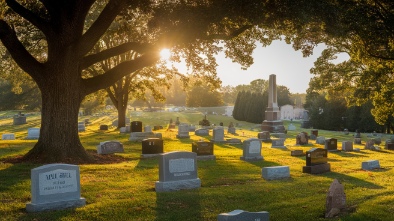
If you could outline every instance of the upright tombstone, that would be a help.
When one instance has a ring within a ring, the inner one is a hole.
[[[261,153],[262,144],[260,140],[255,138],[251,138],[246,140],[243,142],[243,156],[240,157],[241,160],[248,161],[256,161],[263,160]]]
[[[388,138],[385,143],[385,149],[392,150],[394,150],[394,136],[391,136],[389,140]]]
[[[227,141],[224,138],[224,131],[223,127],[219,127],[221,126],[214,128],[213,131],[213,135],[211,141],[211,142],[216,143],[224,143]]]
[[[271,148],[286,148],[286,145],[285,147],[284,143],[286,139],[284,138],[274,138],[272,139],[271,140]]]
[[[227,213],[223,213],[219,214],[217,220],[220,221],[269,221],[269,213],[265,211],[257,212],[250,212],[242,210],[235,210]]]
[[[354,135],[354,143],[357,144],[361,144],[361,134],[358,129],[357,131],[356,129],[356,133]]]
[[[155,188],[156,192],[161,192],[174,191],[182,189],[193,189],[201,187],[201,180],[197,176],[197,153],[180,151],[178,152],[173,152],[165,153],[160,155],[159,164],[159,180],[155,184]]]
[[[130,126],[131,130],[131,132],[142,132],[142,122],[140,121],[132,121]]]
[[[195,135],[202,136],[208,136],[209,134],[209,129],[205,128],[202,128],[195,130]]]
[[[345,135],[348,135],[349,134],[349,130],[345,128],[343,132],[344,132]]]
[[[19,113],[13,117],[13,125],[19,125],[26,124],[26,116],[24,114],[20,113]]]
[[[317,138],[318,136],[318,130],[316,129],[312,129],[311,132],[311,136],[312,134],[315,135]]]
[[[288,127],[288,131],[292,131],[296,130],[296,127],[292,124],[291,123]]]
[[[144,127],[144,132],[152,132],[152,130],[151,126],[147,125]]]
[[[99,130],[108,130],[108,125],[100,125]]]
[[[190,138],[189,131],[189,125],[187,124],[182,123],[178,125],[178,133],[176,137],[179,138]]]
[[[342,151],[353,151],[353,142],[349,141],[343,141],[342,144]]]
[[[303,116],[301,124],[301,128],[310,128],[309,117],[309,113],[306,109],[305,111],[304,109]]]
[[[163,140],[159,138],[150,138],[142,140],[141,145],[142,143],[142,151],[141,158],[148,158],[157,156],[160,154],[164,153],[163,142]]]
[[[337,146],[337,139],[333,138],[327,138],[325,141],[325,149],[329,151],[338,151]]]
[[[130,134],[129,141],[141,141],[148,138],[152,138],[159,137],[160,133],[156,133],[156,134],[152,132],[131,132]]]
[[[276,79],[276,75],[272,74],[269,77],[269,88],[268,93],[269,91],[268,100],[268,107],[266,108],[265,115],[265,119],[263,122],[261,127],[262,131],[277,132],[284,133],[285,129],[283,123],[280,119],[280,112],[277,101],[277,94]]]
[[[81,198],[80,189],[80,174],[78,165],[62,164],[50,164],[38,167],[31,170],[31,202],[26,204],[26,208],[27,212],[37,212],[49,210],[58,210],[62,209],[80,207],[86,205],[86,199]]]
[[[83,121],[79,122],[78,123],[78,132],[84,132],[86,130],[85,126],[85,122]]]
[[[316,138],[316,144],[326,145],[325,144],[325,139],[326,141],[325,137],[320,136]]]
[[[271,142],[270,133],[269,131],[261,131],[263,132],[259,132],[258,135],[258,139],[262,140],[261,141],[266,143]]]
[[[316,148],[312,148],[312,149],[306,152],[306,166],[303,166],[303,173],[317,174],[327,172],[331,171],[330,170],[330,165],[327,161],[327,151],[326,149]]]
[[[307,145],[308,143],[308,134],[306,132],[303,132],[299,133],[296,137],[296,145]]]
[[[373,150],[377,150],[376,149],[374,145],[375,144],[374,140],[368,140],[367,142],[366,140],[365,149]]]
[[[212,142],[204,141],[198,141],[192,143],[192,152],[196,153],[197,155],[197,159],[200,160],[215,160],[216,158],[214,154],[214,145]]]
[[[234,127],[229,127],[227,131],[227,133],[234,134],[236,134],[236,128]]]
[[[118,141],[106,141],[104,142],[100,142],[99,146],[98,144],[97,147],[97,153],[100,154],[108,154],[119,153],[123,153],[124,151],[123,144]]]
[[[330,186],[327,194],[326,201],[326,210],[325,217],[327,218],[331,218],[338,214],[340,211],[346,207],[346,196],[344,190],[344,186],[336,179],[334,179],[334,180]]]
[[[28,132],[27,139],[39,139],[40,133],[40,128],[28,128]]]
[[[15,134],[14,133],[11,133],[7,134],[2,134],[2,140],[15,140]]]

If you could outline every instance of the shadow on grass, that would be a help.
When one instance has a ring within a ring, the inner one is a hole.
[[[374,183],[370,182],[357,178],[345,174],[334,172],[326,172],[328,173],[317,174],[314,176],[328,177],[334,179],[338,179],[342,184],[345,183],[351,184],[355,186],[356,187],[361,187],[369,189],[383,189],[384,187],[377,185]]]

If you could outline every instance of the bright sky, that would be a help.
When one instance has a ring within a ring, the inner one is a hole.
[[[309,71],[314,65],[314,63],[324,49],[325,45],[320,45],[314,49],[313,55],[307,57],[303,57],[302,52],[294,50],[291,45],[287,44],[283,41],[273,41],[268,47],[257,46],[253,54],[254,60],[254,64],[246,70],[242,70],[240,65],[238,63],[234,63],[222,53],[217,56],[217,61],[218,65],[217,70],[218,75],[222,82],[222,86],[230,85],[235,86],[242,84],[248,84],[252,81],[258,79],[263,79],[268,80],[270,74],[275,74],[277,85],[283,85],[289,88],[291,93],[306,93],[310,79],[312,76]],[[347,59],[346,56],[338,57],[338,60],[343,60]],[[186,71],[179,66],[178,66],[180,72]]]

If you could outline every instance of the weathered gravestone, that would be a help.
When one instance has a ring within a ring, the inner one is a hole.
[[[296,130],[296,127],[292,124],[291,123],[288,127],[288,131],[292,131]]]
[[[151,126],[148,125],[144,127],[144,132],[152,132],[152,130]]]
[[[124,126],[126,127],[122,127],[119,129],[120,133],[129,133],[130,131],[130,126]]]
[[[139,141],[137,142],[144,140],[144,139],[153,138],[157,138],[157,134],[156,134],[152,132],[131,132],[130,134],[129,141]]]
[[[392,150],[394,150],[394,136],[391,138],[386,140],[385,145],[385,149]]]
[[[211,142],[216,143],[224,143],[227,141],[224,138],[224,131],[223,127],[217,127],[213,129],[213,135],[211,141]]]
[[[40,133],[40,128],[28,128],[28,132],[27,139],[39,139]]]
[[[142,143],[142,151],[141,158],[146,158],[158,156],[160,154],[164,153],[163,140],[159,138],[150,138],[142,140],[141,145]]]
[[[236,210],[226,213],[222,213],[218,215],[218,221],[269,221],[269,213],[265,211],[257,212],[250,212],[242,210]]]
[[[292,150],[291,152],[291,156],[305,156],[305,155],[303,151],[304,150]]]
[[[372,150],[376,150],[376,147],[373,145],[375,144],[374,140],[368,140],[367,142],[366,140],[365,149]]]
[[[382,142],[380,137],[376,137],[372,139],[374,142],[374,144],[378,145],[382,144],[380,143]]]
[[[104,142],[100,142],[99,146],[98,144],[97,147],[97,153],[100,154],[108,154],[119,153],[123,153],[124,151],[123,144],[118,141],[106,141]]]
[[[342,150],[345,151],[353,151],[353,142],[349,141],[343,141],[342,144]]]
[[[259,133],[258,134],[258,139],[259,139],[263,142],[271,142],[270,133],[269,131],[263,131]]]
[[[85,198],[81,198],[80,189],[80,174],[78,165],[62,164],[49,164],[38,167],[31,170],[31,202],[26,204],[26,210],[29,212],[38,212],[48,210],[57,210],[84,206],[86,202]]]
[[[343,185],[336,179],[334,179],[328,191],[326,199],[326,208],[325,217],[327,218],[331,218],[337,215],[340,211],[346,207],[346,196],[345,194]]]
[[[142,132],[142,122],[140,121],[132,121],[130,125],[131,131],[132,132]]]
[[[100,125],[99,130],[108,130],[108,125]]]
[[[227,133],[234,134],[236,134],[236,128],[234,127],[229,127],[227,131]]]
[[[362,142],[361,138],[354,138],[354,144],[362,144]]]
[[[189,132],[195,132],[196,128],[196,126],[194,125],[189,125]]]
[[[189,126],[188,124],[184,124],[182,123],[178,125],[178,134],[175,136],[178,138],[190,138],[189,131]]]
[[[279,179],[290,178],[290,173],[289,166],[274,166],[270,167],[263,167],[262,170],[262,177],[266,180],[274,180]]]
[[[378,169],[380,168],[380,164],[378,160],[370,160],[362,162],[362,169],[365,170],[371,170]]]
[[[344,132],[344,134],[347,135],[349,134],[348,128],[347,130],[345,127]]]
[[[285,144],[284,146],[285,138],[273,138],[272,140],[271,138],[272,145],[271,143],[271,148],[286,148]]]
[[[2,134],[2,140],[15,140],[15,134],[13,133],[9,133],[11,134]]]
[[[19,125],[26,124],[26,116],[23,115],[25,114],[17,114],[19,115],[15,115],[13,118],[13,125]]]
[[[312,134],[315,135],[317,138],[318,136],[318,130],[316,129],[312,129],[311,132],[311,136]]]
[[[325,143],[325,139],[326,141],[325,137],[319,136],[318,138],[317,136],[316,143],[317,144],[319,144],[324,145]]]
[[[212,142],[202,141],[192,142],[192,152],[196,153],[197,155],[197,159],[206,160],[215,160],[216,157],[214,155],[214,145]]]
[[[303,132],[299,133],[296,137],[296,145],[307,145],[308,143],[308,134],[306,132]]]
[[[240,157],[241,160],[248,161],[254,161],[263,160],[263,156],[262,158],[261,153],[262,144],[260,140],[255,138],[251,138],[246,140],[243,142],[243,156]]]
[[[165,153],[160,155],[159,164],[159,180],[155,184],[155,188],[156,192],[161,192],[174,191],[182,189],[193,189],[201,187],[201,180],[197,176],[197,154],[192,152],[186,152],[180,151],[178,152],[173,152]]]
[[[195,130],[195,135],[202,136],[208,136],[209,134],[209,129],[203,128]]]
[[[82,122],[78,122],[78,132],[83,132],[87,129],[85,127],[85,123],[83,120]]]
[[[338,151],[337,146],[337,139],[333,138],[327,138],[325,141],[325,149],[329,151]]]
[[[330,170],[330,165],[327,161],[327,151],[326,149],[316,148],[312,148],[312,149],[306,152],[306,166],[303,166],[303,173],[317,174],[320,173],[329,172]]]

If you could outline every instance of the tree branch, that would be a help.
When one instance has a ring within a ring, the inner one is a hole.
[[[106,31],[109,27],[115,18],[117,16],[124,6],[125,0],[110,0],[96,20],[91,26],[85,33],[82,37],[78,44],[79,52],[78,57],[82,57],[88,53],[94,46],[100,38]]]
[[[47,34],[49,30],[47,27],[48,27],[47,22],[43,19],[24,7],[14,0],[6,0],[7,5],[15,12],[30,22],[45,34]]]
[[[36,82],[40,82],[40,78],[43,71],[43,65],[34,58],[26,49],[18,39],[15,32],[4,20],[0,20],[0,39],[3,44],[7,49],[16,63],[20,66],[22,70],[29,74]]]
[[[86,90],[86,95],[98,90],[106,88],[113,84],[119,79],[142,68],[152,65],[160,59],[159,52],[151,52],[153,53],[148,53],[133,60],[123,62],[101,75],[91,78],[83,80]]]
[[[142,44],[133,42],[129,42],[118,46],[99,52],[95,54],[89,55],[83,58],[83,60],[81,64],[81,68],[84,69],[96,63],[104,60],[109,58],[129,51],[132,50],[142,54],[147,51],[152,49],[151,45],[147,44]]]
[[[219,34],[207,35],[206,38],[207,39],[209,40],[214,39],[229,40],[235,37],[236,37],[248,29],[254,26],[251,25],[246,25],[238,29],[227,35],[225,34]]]

